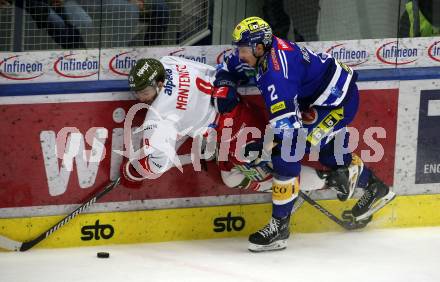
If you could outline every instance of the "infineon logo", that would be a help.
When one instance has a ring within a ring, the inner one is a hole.
[[[129,52],[125,52],[118,54],[111,58],[109,62],[109,69],[114,73],[123,76],[128,76],[131,69],[136,63],[136,59],[129,55],[133,52],[131,51],[127,51]]]
[[[175,56],[180,57],[198,62],[206,64],[207,63],[207,59],[206,56],[198,56],[190,55],[183,53],[181,53],[185,51],[185,48],[182,48],[180,49],[169,53],[170,56]]]
[[[99,65],[98,60],[92,60],[87,57],[84,60],[80,57],[73,57],[77,54],[69,54],[58,58],[55,62],[53,67],[55,72],[61,76],[69,78],[83,78],[92,76],[98,73]]]
[[[440,41],[436,41],[428,47],[428,56],[433,60],[440,62]]]
[[[355,50],[349,49],[345,47],[345,44],[339,44],[332,46],[325,52],[331,54],[332,57],[341,62],[351,67],[357,66],[362,64],[368,61],[369,53],[365,50]]]
[[[417,60],[418,52],[418,48],[405,48],[404,46],[400,47],[397,43],[399,41],[393,41],[384,44],[376,50],[376,56],[382,63],[394,65],[400,65],[409,64]]]
[[[3,58],[0,63],[0,76],[10,80],[31,80],[39,77],[43,75],[43,64],[39,62],[29,62],[28,60],[22,61],[19,59],[20,55],[14,55],[14,56]]]

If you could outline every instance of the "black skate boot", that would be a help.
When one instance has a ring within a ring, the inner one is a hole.
[[[362,161],[356,154],[352,154],[352,161],[350,165],[337,168],[338,169],[327,172],[326,179],[326,185],[337,192],[337,196],[340,201],[345,201],[351,198],[356,187],[364,166]]]
[[[346,167],[341,167],[335,170],[327,171],[322,175],[325,177],[325,182],[327,187],[333,190],[337,193],[337,198],[342,201],[344,201],[348,198],[349,192],[349,188],[348,181],[349,183],[348,172],[348,168]]]
[[[352,214],[356,220],[356,221],[360,221],[366,219],[371,216],[380,209],[395,198],[395,193],[391,191],[387,185],[386,185],[373,174],[372,174],[369,180],[367,188],[365,188],[365,192],[358,201],[352,209]]]
[[[249,245],[248,249],[253,252],[258,252],[276,250],[281,250],[287,248],[287,241],[290,235],[289,228],[290,220],[290,216],[286,216],[288,217],[280,218],[272,217],[269,223],[262,229],[254,233],[249,236]]]

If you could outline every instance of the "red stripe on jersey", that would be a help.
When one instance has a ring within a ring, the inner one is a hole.
[[[198,89],[199,90],[204,93],[208,95],[211,95],[212,89],[213,87],[211,83],[202,79],[198,77],[196,79],[196,85]]]
[[[279,50],[292,51],[293,49],[293,47],[287,42],[279,38],[274,36],[274,37],[277,41],[277,46]]]

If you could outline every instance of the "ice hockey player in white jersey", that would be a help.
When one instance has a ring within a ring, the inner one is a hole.
[[[215,71],[214,67],[178,57],[166,56],[159,60],[151,58],[140,59],[131,70],[129,76],[129,85],[134,94],[139,101],[149,105],[145,120],[142,126],[144,151],[142,150],[143,155],[124,163],[122,168],[123,182],[124,186],[139,185],[140,180],[156,178],[172,167],[181,164],[176,153],[178,148],[188,136],[193,138],[204,133],[204,129],[215,120],[216,113],[211,103],[211,85],[214,79]]]

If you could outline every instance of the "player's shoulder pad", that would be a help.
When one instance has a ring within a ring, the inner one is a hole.
[[[275,39],[276,39],[272,45],[272,47],[274,50],[273,54],[270,55],[273,57],[277,57],[281,59],[285,58],[286,61],[292,59],[296,60],[305,59],[304,56],[304,52],[306,52],[306,48],[302,47],[296,43],[285,40],[275,37]],[[307,61],[310,62],[310,59],[308,54],[306,54],[308,58]]]

